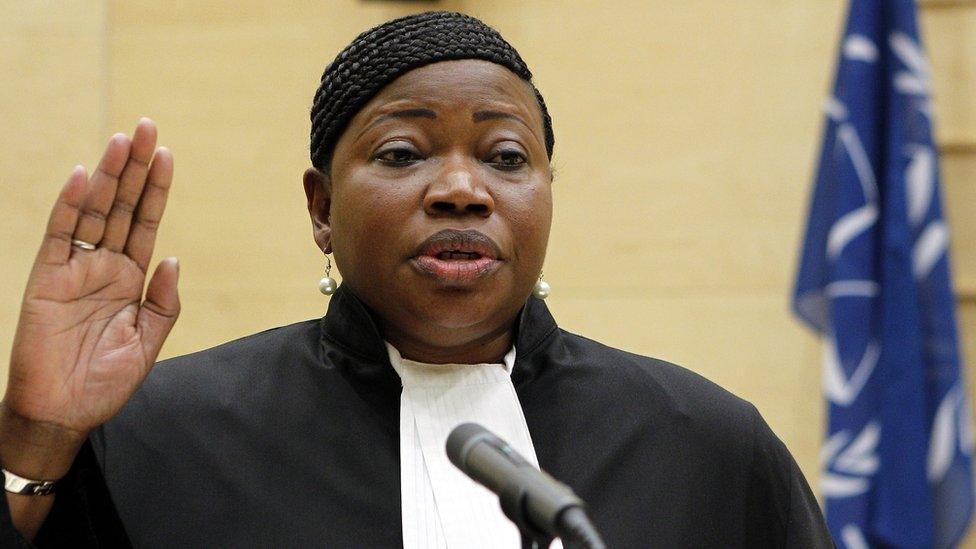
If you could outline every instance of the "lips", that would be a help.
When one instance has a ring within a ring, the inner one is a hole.
[[[416,250],[411,262],[421,273],[448,284],[461,284],[473,282],[493,272],[501,264],[499,248],[491,238],[475,230],[459,230],[447,229],[434,234],[422,243]]]

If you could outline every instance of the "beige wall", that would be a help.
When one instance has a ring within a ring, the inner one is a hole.
[[[657,1],[576,2],[515,0],[418,2],[302,1],[153,2],[148,0],[51,2],[7,0],[0,26],[0,71],[8,77],[0,88],[2,215],[0,341],[8,351],[22,289],[50,202],[73,163],[95,164],[102,143],[113,131],[129,131],[140,115],[159,122],[161,141],[173,149],[178,173],[156,255],[181,257],[184,312],[163,353],[179,355],[268,327],[322,315],[326,303],[315,287],[323,263],[311,239],[299,177],[307,163],[308,106],[324,65],[359,31],[396,15],[432,8],[464,10],[488,20],[522,51],[550,105],[556,132],[556,217],[545,273],[555,292],[549,302],[562,326],[619,347],[685,364],[756,404],[812,479],[816,474],[822,415],[818,343],[789,315],[788,300],[822,123],[821,106],[828,93],[845,3],[841,0]],[[933,63],[948,212],[955,234],[953,249],[967,357],[976,364],[976,133],[976,4],[942,1],[924,7],[923,29]]]
[[[0,271],[0,347],[3,351],[2,367],[4,384],[9,351],[24,286],[50,208],[72,167],[79,162],[93,163],[108,135],[105,123],[107,80],[105,72],[109,45],[106,30],[107,8],[102,2],[66,2],[54,11],[52,2],[6,1],[0,10],[0,64],[0,189],[0,262],[4,267]]]

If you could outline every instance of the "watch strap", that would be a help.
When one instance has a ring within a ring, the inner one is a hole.
[[[55,491],[57,481],[41,480],[34,480],[21,477],[5,469],[0,468],[4,476],[4,487],[7,492],[23,495],[42,496],[53,494]]]

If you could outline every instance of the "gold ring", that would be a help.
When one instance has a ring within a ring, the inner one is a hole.
[[[97,247],[96,245],[82,240],[77,239],[73,239],[71,243],[72,245],[85,250],[91,251],[96,249]]]

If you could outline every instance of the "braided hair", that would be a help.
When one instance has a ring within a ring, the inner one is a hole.
[[[325,69],[311,109],[310,155],[313,166],[321,170],[328,169],[335,145],[347,125],[357,112],[385,86],[408,71],[440,61],[466,59],[481,59],[504,66],[531,85],[542,113],[547,154],[551,160],[554,143],[551,119],[542,96],[531,82],[532,74],[515,49],[495,30],[477,18],[454,12],[426,12],[392,20],[359,34]]]

